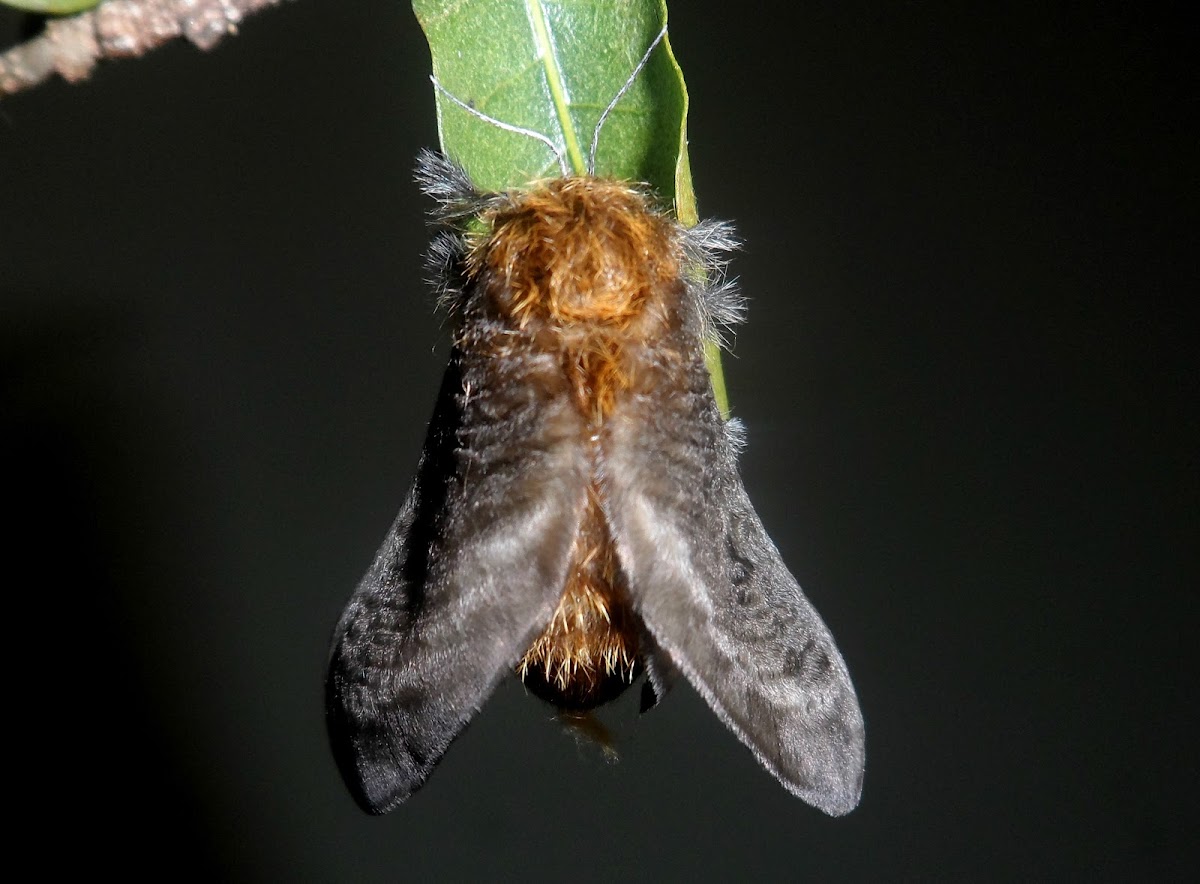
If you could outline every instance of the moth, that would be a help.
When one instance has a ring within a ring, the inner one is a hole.
[[[703,354],[705,343],[741,317],[742,302],[724,277],[725,253],[734,245],[728,226],[711,222],[684,229],[642,184],[564,173],[505,193],[479,193],[453,161],[427,151],[418,162],[418,180],[437,205],[431,260],[454,330],[452,352],[412,486],[395,522],[336,626],[326,682],[327,722],[335,757],[353,797],[369,813],[389,812],[413,793],[506,674],[515,672],[533,693],[566,710],[585,710],[610,701],[644,672],[642,711],[656,704],[678,671],[786,789],[832,816],[849,812],[859,801],[864,767],[864,723],[848,671],[831,634],[784,564],[747,496],[737,468],[741,429],[718,410]],[[451,97],[472,114],[497,122]]]

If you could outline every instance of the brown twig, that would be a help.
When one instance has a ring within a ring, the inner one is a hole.
[[[0,55],[0,97],[37,85],[55,72],[72,83],[88,78],[97,60],[138,56],[176,37],[183,36],[203,50],[210,49],[225,36],[235,34],[243,18],[266,7],[279,4],[280,0],[108,0],[92,10],[71,17],[49,20],[42,34]]]

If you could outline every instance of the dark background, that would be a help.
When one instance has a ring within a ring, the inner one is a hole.
[[[836,822],[787,795],[684,684],[644,719],[627,700],[608,713],[623,756],[616,766],[559,730],[549,709],[507,682],[411,802],[382,820],[361,815],[342,786],[325,744],[321,687],[329,630],[396,511],[414,468],[445,358],[447,336],[421,283],[425,203],[409,179],[416,151],[436,143],[426,44],[405,2],[301,0],[255,18],[210,56],[182,44],[103,68],[84,86],[54,82],[0,103],[0,343],[6,528],[8,802],[24,832],[52,838],[40,866],[251,881],[566,880],[1171,880],[1194,866],[1195,729],[1186,723],[1197,681],[1183,650],[1195,642],[1197,369],[1191,353],[1196,277],[1196,96],[1189,29],[1162,14],[1101,3],[1071,13],[1046,4],[746,4],[673,2],[671,37],[692,91],[691,150],[702,214],[734,220],[748,244],[734,267],[752,304],[727,369],[734,410],[749,426],[744,479],[784,556],[832,628],[854,675],[868,724],[868,770],[862,807]],[[18,16],[3,14],[0,35],[14,40]]]

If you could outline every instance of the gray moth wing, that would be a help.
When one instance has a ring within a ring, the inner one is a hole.
[[[531,391],[527,384],[486,383],[495,367],[457,351],[446,374],[413,485],[373,564],[353,594],[335,630],[326,684],[327,723],[334,754],[349,789],[365,811],[384,814],[406,799],[428,776],[449,745],[513,666],[550,617],[565,581],[569,556],[586,501],[587,465],[579,444],[579,420],[566,398]]]
[[[790,792],[832,816],[844,815],[858,805],[864,770],[864,725],[854,687],[832,635],[783,562],[747,496],[736,466],[737,444],[718,411],[700,350],[699,320],[685,316],[676,329],[677,340],[660,342],[684,358],[660,363],[661,370],[676,376],[660,378],[626,400],[608,422],[604,439],[606,510],[634,606],[655,642],[721,718]]]

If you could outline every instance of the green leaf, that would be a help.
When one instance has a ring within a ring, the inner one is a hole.
[[[538,132],[551,140],[575,174],[586,174],[594,129],[604,109],[620,91],[667,20],[664,0],[414,0],[413,6],[430,44],[434,74],[445,90],[481,112],[506,124]],[[676,200],[676,179],[686,162],[685,143],[686,94],[681,73],[665,39],[609,116],[599,137],[596,174],[650,183],[665,201]],[[536,179],[562,174],[550,147],[529,136],[501,130],[436,94],[442,149],[465,168],[476,186],[488,191],[522,186]]]
[[[665,205],[673,206],[677,218],[688,227],[696,223],[697,216],[686,146],[687,91],[668,38],[664,38],[632,83],[630,77],[667,20],[666,0],[413,0],[413,9],[428,39],[434,74],[443,89],[459,101],[505,125],[541,134],[554,145],[554,149],[536,137],[503,129],[459,106],[440,91],[435,91],[441,149],[463,167],[476,187],[487,192],[518,188],[538,179],[562,175],[558,157],[564,157],[571,174],[587,174],[595,129],[605,110],[628,82],[628,88],[604,122],[596,144],[595,175],[649,183]],[[709,347],[706,354],[722,413],[728,413],[718,347]]]
[[[86,10],[98,5],[102,0],[0,0],[0,4],[32,12],[53,15],[64,15],[76,13]]]

